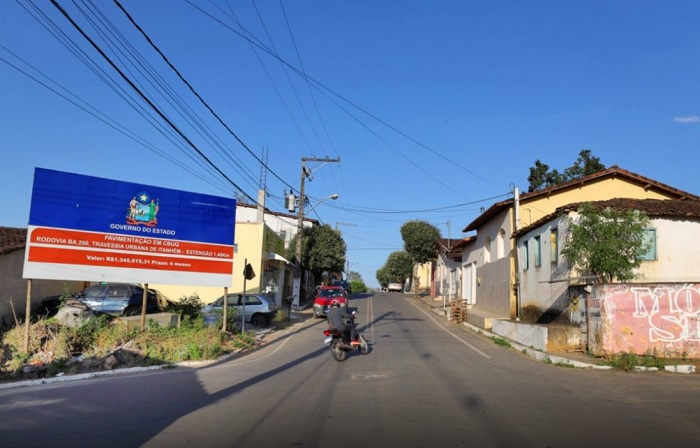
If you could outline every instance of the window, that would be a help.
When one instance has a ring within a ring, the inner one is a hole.
[[[642,257],[643,261],[657,261],[656,233],[656,229],[650,228],[649,229],[645,229],[644,242],[647,246],[647,251]]]
[[[551,262],[553,263],[557,263],[558,261],[558,229],[554,228],[553,228],[550,235],[551,241]]]
[[[539,235],[534,238],[535,242],[534,252],[535,260],[535,267],[540,267],[541,265],[541,240]]]
[[[528,241],[523,242],[523,269],[526,270],[529,268],[529,248]]]
[[[260,305],[263,303],[262,302],[258,297],[254,296],[246,296],[245,304],[246,306],[253,305]]]

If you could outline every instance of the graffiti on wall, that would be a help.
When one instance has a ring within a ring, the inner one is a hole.
[[[671,286],[655,287],[635,287],[630,289],[633,294],[635,307],[633,317],[640,319],[646,319],[648,326],[648,337],[651,342],[661,342],[700,341],[700,285],[683,285],[676,287]]]
[[[589,341],[600,341],[599,349],[600,353],[618,353],[627,352],[641,354],[652,352],[662,356],[677,356],[700,357],[700,284],[656,283],[658,284],[605,284],[592,295],[601,299],[601,315],[600,328],[591,328],[592,335]]]

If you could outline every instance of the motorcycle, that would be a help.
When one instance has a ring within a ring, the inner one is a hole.
[[[334,329],[327,329],[323,331],[324,337],[325,335],[324,344],[330,346],[331,355],[336,361],[341,362],[347,358],[349,352],[357,350],[362,354],[365,355],[370,352],[370,345],[361,333],[357,332],[359,344],[355,345],[351,344],[350,335],[350,331],[341,331]],[[350,324],[355,325],[354,316],[352,317],[354,318],[346,320],[346,324]]]

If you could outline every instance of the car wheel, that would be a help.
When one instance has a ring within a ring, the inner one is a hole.
[[[124,310],[124,316],[137,316],[141,314],[139,309],[138,309],[135,307],[129,307]]]
[[[263,327],[267,325],[267,320],[263,315],[257,314],[251,317],[251,324],[255,327],[259,328]]]

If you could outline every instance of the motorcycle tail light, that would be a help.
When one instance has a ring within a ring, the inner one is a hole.
[[[331,333],[330,330],[324,330],[323,332],[324,336],[330,336]]]

